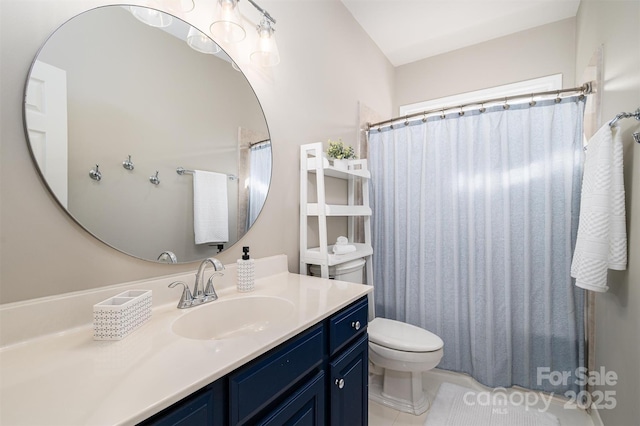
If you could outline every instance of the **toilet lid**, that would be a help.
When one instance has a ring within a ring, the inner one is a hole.
[[[410,352],[427,352],[436,351],[442,348],[444,343],[440,337],[422,328],[413,325],[398,321],[384,318],[376,318],[369,323],[367,328],[370,341],[385,347]]]

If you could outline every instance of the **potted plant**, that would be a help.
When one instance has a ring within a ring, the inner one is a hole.
[[[332,158],[334,167],[347,170],[348,166],[348,162],[347,160],[356,158],[354,148],[350,146],[345,145],[341,139],[337,141],[328,140],[329,146],[327,152],[328,157]]]

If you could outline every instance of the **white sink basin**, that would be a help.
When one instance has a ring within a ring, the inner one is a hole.
[[[244,337],[264,331],[275,326],[285,324],[294,312],[294,305],[290,301],[276,297],[262,296],[246,296],[241,298],[214,301],[195,308],[178,319],[173,324],[172,329],[174,333],[186,338],[204,340],[218,340]]]

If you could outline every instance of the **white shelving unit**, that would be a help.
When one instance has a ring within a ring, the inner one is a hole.
[[[370,173],[367,168],[367,159],[348,160],[347,169],[335,168],[324,155],[322,142],[301,145],[300,158],[300,274],[308,274],[308,265],[319,265],[321,270],[321,277],[329,278],[329,267],[362,258],[366,259],[366,279],[368,284],[372,284],[373,273],[371,259],[373,252],[371,241],[371,209],[369,205],[369,187]],[[344,254],[333,254],[333,246],[327,244],[327,218],[332,216],[348,217],[348,234],[349,244],[355,245],[357,251]],[[346,205],[327,204],[325,194],[325,176],[347,180],[348,194],[348,201]],[[308,247],[309,217],[317,217],[318,225],[319,247]],[[364,217],[364,243],[354,243],[354,217]],[[315,175],[316,185],[316,202],[309,203],[308,178],[310,173]],[[362,187],[363,205],[354,205],[356,186]]]

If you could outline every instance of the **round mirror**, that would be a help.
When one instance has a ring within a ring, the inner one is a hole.
[[[141,259],[171,263],[191,262],[214,255],[232,245],[247,232],[258,216],[266,198],[271,178],[271,143],[266,121],[257,97],[245,76],[234,67],[230,58],[208,37],[176,17],[151,9],[123,6],[106,6],[87,11],[71,19],[53,33],[37,54],[28,76],[25,92],[24,118],[28,144],[37,169],[58,202],[76,222],[101,241],[118,250]]]

